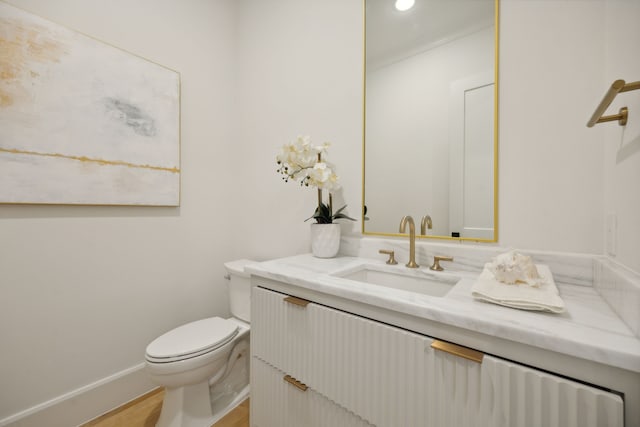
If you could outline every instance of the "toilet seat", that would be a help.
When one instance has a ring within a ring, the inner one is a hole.
[[[239,327],[236,323],[217,317],[213,317],[192,322],[174,329],[158,337],[147,346],[145,357],[148,362],[155,363],[171,363],[200,356],[211,352],[223,346],[233,340],[239,332]]]

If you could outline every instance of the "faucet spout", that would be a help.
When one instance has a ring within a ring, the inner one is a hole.
[[[400,223],[399,230],[400,233],[405,233],[407,222],[409,225],[409,237],[410,241],[409,262],[405,265],[409,268],[418,268],[419,266],[415,260],[415,225],[414,221],[412,217],[407,215],[402,218]]]
[[[426,215],[422,217],[421,226],[421,235],[426,235],[426,231],[427,229],[431,230],[433,226],[432,225],[432,219],[430,215]]]

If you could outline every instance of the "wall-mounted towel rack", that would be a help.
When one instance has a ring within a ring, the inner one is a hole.
[[[613,83],[596,109],[591,118],[587,123],[587,127],[593,127],[595,124],[605,122],[617,120],[620,126],[626,125],[628,116],[628,111],[627,107],[623,107],[620,109],[618,114],[606,116],[602,116],[618,93],[640,89],[640,81],[629,83],[625,83],[625,80],[620,79],[613,82]]]

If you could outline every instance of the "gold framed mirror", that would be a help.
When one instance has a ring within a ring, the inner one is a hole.
[[[498,50],[499,0],[416,0],[411,8],[403,11],[396,9],[396,3],[413,3],[406,0],[363,0],[365,37],[364,57],[363,198],[362,233],[368,235],[402,236],[398,231],[401,218],[410,214],[416,222],[420,237],[491,242],[498,241],[497,195],[498,163]]]

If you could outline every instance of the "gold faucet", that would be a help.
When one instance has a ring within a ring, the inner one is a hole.
[[[430,215],[426,215],[422,217],[421,226],[421,235],[426,235],[426,230],[427,228],[431,230],[432,228],[432,219]]]
[[[410,245],[409,262],[405,265],[409,268],[418,268],[419,266],[415,260],[415,225],[414,221],[412,217],[407,215],[402,218],[400,223],[399,230],[400,233],[405,233],[406,224],[409,223],[409,233]]]

